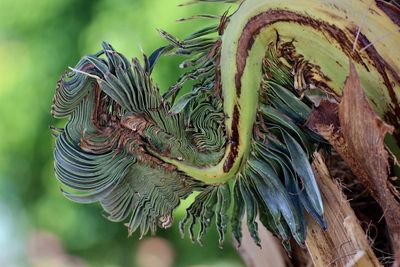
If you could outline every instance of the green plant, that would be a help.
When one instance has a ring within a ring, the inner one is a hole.
[[[180,40],[164,31],[159,32],[169,43],[148,56],[144,55],[143,64],[136,58],[131,62],[105,42],[100,52],[83,57],[77,66],[62,76],[58,84],[52,108],[53,117],[69,119],[64,129],[56,129],[55,168],[58,179],[73,191],[63,193],[70,199],[81,203],[100,202],[111,221],[126,221],[130,233],[139,229],[142,235],[156,231],[157,226],[165,228],[171,225],[173,211],[182,200],[194,192],[199,192],[180,224],[182,234],[188,224],[190,239],[200,241],[214,217],[222,244],[229,221],[235,238],[240,242],[242,218],[246,212],[248,227],[255,242],[259,244],[257,216],[265,227],[279,237],[289,250],[291,236],[301,245],[306,238],[305,209],[322,227],[326,227],[323,217],[323,205],[310,163],[314,150],[328,146],[326,141],[306,125],[314,105],[324,102],[338,103],[349,71],[348,64],[349,59],[354,63],[366,93],[371,100],[383,99],[374,105],[375,111],[396,127],[391,143],[393,150],[398,149],[399,104],[397,91],[400,83],[398,51],[391,50],[399,40],[398,35],[380,38],[382,31],[392,33],[398,32],[399,22],[395,14],[400,14],[396,6],[380,1],[373,2],[377,13],[368,19],[368,25],[361,25],[351,13],[364,14],[370,7],[362,1],[273,1],[247,0],[242,2],[233,14],[225,13],[216,24],[203,28]],[[188,71],[163,96],[151,77],[151,73],[159,57],[165,54],[183,55],[188,58],[180,65]],[[191,91],[177,98],[181,88],[189,81],[195,81]],[[196,224],[200,226],[197,236],[193,231]],[[239,2],[233,1],[195,1],[198,2]]]

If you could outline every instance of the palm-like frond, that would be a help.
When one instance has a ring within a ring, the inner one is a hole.
[[[242,219],[246,213],[246,222],[255,243],[259,244],[257,216],[262,225],[279,237],[288,250],[292,236],[299,244],[303,243],[306,236],[305,212],[309,212],[322,227],[326,227],[323,215],[323,204],[310,163],[314,150],[327,145],[320,136],[304,126],[312,110],[314,93],[319,93],[318,97],[335,101],[337,96],[331,93],[317,77],[323,77],[319,69],[299,55],[293,58],[294,40],[286,40],[276,32],[276,38],[267,45],[261,67],[262,81],[258,88],[241,88],[245,95],[247,90],[258,90],[257,110],[250,138],[248,153],[242,158],[235,174],[223,182],[209,182],[182,170],[177,162],[207,172],[224,159],[225,151],[239,141],[226,128],[225,122],[232,119],[233,114],[226,113],[222,91],[221,68],[222,44],[224,40],[224,32],[232,17],[225,13],[220,18],[219,23],[202,28],[181,40],[163,31],[159,31],[168,43],[148,56],[144,55],[143,66],[137,58],[130,62],[107,43],[103,43],[103,49],[96,54],[86,56],[72,69],[62,77],[56,90],[52,112],[56,118],[68,118],[65,128],[56,133],[55,162],[56,175],[63,185],[69,188],[65,195],[72,200],[85,203],[100,202],[111,221],[126,221],[130,233],[139,229],[143,236],[149,231],[155,233],[157,225],[165,228],[171,224],[173,211],[182,200],[194,192],[200,192],[187,210],[187,216],[180,222],[180,229],[183,235],[187,227],[191,239],[200,242],[214,219],[222,243],[228,226],[231,225],[233,234],[240,244]],[[163,96],[151,78],[151,73],[158,59],[166,53],[186,57],[180,67],[187,70]],[[177,98],[178,93],[188,81],[195,81],[191,91]],[[242,2],[222,0],[199,0],[190,2]],[[213,14],[198,17],[217,18]],[[194,233],[196,225],[200,226],[198,233]]]
[[[78,193],[64,192],[67,197],[78,202],[87,203],[99,201],[112,221],[126,221],[130,232],[140,229],[142,236],[150,230],[154,233],[157,225],[167,228],[172,220],[172,213],[181,200],[195,191],[202,191],[188,210],[188,215],[181,223],[181,232],[190,219],[189,232],[191,239],[200,241],[214,216],[222,244],[228,223],[228,211],[231,201],[235,207],[231,219],[235,237],[240,241],[241,218],[246,211],[249,228],[256,243],[259,243],[256,220],[257,214],[265,226],[289,244],[290,232],[299,243],[305,239],[304,207],[323,225],[321,202],[308,159],[317,142],[295,123],[304,122],[311,109],[283,86],[287,85],[271,77],[265,81],[266,102],[260,105],[260,114],[251,155],[236,179],[232,197],[229,185],[204,185],[157,158],[155,152],[199,165],[212,164],[221,158],[226,141],[223,126],[224,117],[221,98],[214,95],[219,90],[217,65],[219,54],[218,25],[196,32],[181,42],[168,35],[172,47],[157,51],[147,59],[146,67],[142,67],[136,58],[131,64],[108,44],[104,44],[102,52],[84,57],[74,69],[63,76],[57,89],[53,107],[53,116],[70,118],[65,128],[57,136],[55,155],[55,167],[57,176],[62,183]],[[184,74],[163,98],[150,78],[150,73],[156,59],[166,50],[188,55],[188,59],[181,65],[194,67],[194,71]],[[190,79],[197,81],[193,91],[182,97],[171,107],[166,98],[175,95],[186,80]],[[198,222],[200,229],[196,239],[193,231],[194,227]],[[215,33],[214,39],[203,36]]]

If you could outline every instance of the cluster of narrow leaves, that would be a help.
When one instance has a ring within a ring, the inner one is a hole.
[[[128,228],[131,233],[140,227],[142,235],[150,230],[155,231],[157,225],[165,227],[170,225],[173,210],[179,203],[180,199],[186,197],[196,188],[202,186],[197,182],[189,179],[173,170],[168,170],[145,153],[142,138],[153,138],[154,132],[158,133],[159,138],[169,138],[170,132],[178,136],[183,132],[183,122],[179,116],[167,116],[166,108],[160,109],[161,102],[157,88],[152,85],[149,76],[138,63],[133,66],[122,56],[117,53],[108,45],[104,43],[104,49],[101,53],[84,57],[76,66],[76,70],[68,72],[59,81],[51,113],[58,118],[68,117],[68,121],[64,129],[53,129],[57,140],[54,154],[56,175],[62,183],[75,191],[64,194],[70,199],[78,202],[85,203],[100,201],[110,220],[117,221],[124,221],[128,219]],[[164,144],[153,142],[154,147],[159,145],[159,149],[166,149],[170,145],[175,145],[172,139],[170,144],[164,139]],[[102,52],[108,56],[108,61],[99,57]],[[147,117],[151,118],[152,122],[147,122]],[[135,117],[134,113],[141,116]]]
[[[227,210],[220,210],[220,206],[230,206],[226,203],[234,203],[231,218],[233,234],[240,245],[242,217],[246,214],[248,227],[256,244],[261,244],[257,232],[258,226],[256,220],[258,215],[262,224],[281,239],[287,249],[292,235],[299,244],[305,240],[306,232],[304,210],[310,213],[321,226],[325,228],[326,224],[323,218],[323,206],[317,185],[309,161],[316,147],[327,144],[319,135],[304,126],[310,114],[312,102],[306,95],[299,99],[303,92],[296,90],[293,72],[282,60],[283,56],[279,51],[279,47],[288,46],[290,42],[285,43],[277,38],[277,41],[269,46],[266,53],[263,66],[264,82],[259,90],[261,99],[253,137],[251,154],[246,163],[234,181],[231,195],[221,193],[230,189],[228,184],[212,187],[215,189],[202,192],[189,208],[187,216],[181,223],[181,232],[184,233],[184,227],[190,220],[189,231],[191,239],[200,241],[214,214],[222,242],[226,225]],[[177,100],[171,110],[191,114],[191,104],[196,102],[194,97],[199,90],[211,91],[212,94],[220,92],[219,61],[221,42],[220,36],[215,35],[217,29],[221,33],[227,18],[223,15],[220,24],[200,30],[182,40],[178,40],[164,32],[161,34],[170,42],[176,55],[188,55],[188,59],[181,64],[181,68],[191,67],[165,95],[166,97],[173,96],[179,91],[185,81],[191,79],[197,82],[191,92],[187,93]],[[193,232],[196,222],[201,226],[196,238]],[[215,213],[209,210],[215,205]]]
[[[243,167],[230,184],[204,184],[177,170],[173,165],[163,162],[159,155],[178,160],[197,166],[207,166],[217,164],[224,153],[226,142],[224,123],[223,101],[220,95],[221,86],[219,64],[221,40],[227,15],[223,15],[219,23],[199,30],[181,41],[161,30],[169,44],[144,57],[144,67],[137,58],[130,62],[107,43],[103,43],[103,49],[96,54],[83,57],[81,61],[61,78],[57,87],[52,108],[53,117],[69,119],[63,129],[54,129],[56,144],[54,156],[56,174],[61,183],[69,189],[63,193],[72,200],[83,203],[100,202],[111,221],[126,221],[130,234],[139,228],[141,235],[156,231],[157,226],[165,228],[171,225],[173,211],[182,200],[194,192],[199,192],[180,224],[182,235],[187,225],[191,239],[200,242],[214,219],[222,244],[229,222],[235,237],[240,244],[242,220],[245,214],[248,227],[255,242],[259,244],[257,216],[265,227],[279,237],[288,250],[291,237],[301,244],[306,237],[305,211],[309,212],[324,228],[322,201],[310,164],[312,153],[323,141],[318,135],[303,126],[311,110],[307,95],[302,100],[294,87],[294,78],[290,68],[281,62],[277,44],[271,44],[264,59],[264,82],[260,88],[250,88],[260,92],[259,110],[253,133],[251,153]],[[165,53],[187,56],[181,67],[189,69],[163,96],[150,77],[157,59]],[[175,101],[175,97],[188,79],[196,82],[191,91]]]

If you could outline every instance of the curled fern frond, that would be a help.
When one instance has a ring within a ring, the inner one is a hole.
[[[369,81],[374,77],[385,80],[397,76],[393,66],[379,67],[387,56],[371,49],[350,51],[353,18],[344,17],[339,26],[331,24],[344,14],[333,16],[328,10],[330,1],[269,1],[253,0],[237,1],[200,0],[191,2],[214,2],[241,3],[233,14],[225,13],[220,16],[202,15],[197,18],[218,18],[219,22],[201,29],[182,39],[175,37],[163,30],[158,30],[168,43],[143,59],[143,64],[136,58],[131,62],[107,43],[103,43],[102,50],[95,54],[86,56],[59,80],[51,113],[57,118],[68,118],[65,128],[56,133],[55,168],[57,177],[66,188],[63,192],[69,199],[83,203],[100,202],[111,221],[126,221],[130,233],[139,230],[141,235],[171,226],[173,211],[181,201],[194,192],[198,194],[180,225],[182,236],[188,228],[190,239],[200,243],[211,223],[215,221],[221,246],[229,225],[234,236],[240,245],[244,214],[252,239],[259,245],[257,217],[261,224],[281,239],[286,248],[290,250],[290,238],[303,245],[306,235],[305,211],[309,213],[322,227],[326,228],[322,199],[311,167],[312,155],[319,148],[327,147],[326,141],[305,125],[314,106],[320,99],[338,103],[345,75],[344,62],[350,58],[357,62],[361,77]],[[172,87],[162,93],[150,77],[158,58],[165,54],[177,55],[186,57],[179,67],[186,70]],[[374,94],[393,89],[390,83],[379,84],[375,82],[365,87]],[[350,4],[340,4],[343,10],[364,8],[362,1],[354,1]],[[302,27],[307,28],[314,43],[309,47],[305,43],[308,39],[300,34]],[[385,93],[386,101],[379,111],[388,113],[394,99],[387,98]],[[311,49],[332,49],[320,55],[321,63],[313,55]],[[180,91],[188,81],[193,81],[192,89],[178,98]],[[391,21],[384,12],[371,23],[378,26],[380,20]],[[300,2],[314,11],[312,19]],[[370,36],[378,30],[372,26]],[[400,12],[392,5],[394,12]]]

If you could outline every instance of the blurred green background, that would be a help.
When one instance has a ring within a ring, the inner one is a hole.
[[[215,229],[209,231],[203,247],[192,243],[186,238],[182,240],[178,233],[178,220],[184,213],[184,205],[178,209],[173,227],[166,231],[159,231],[156,239],[148,237],[139,242],[137,234],[128,238],[126,229],[122,224],[112,223],[105,219],[98,204],[81,205],[70,202],[61,195],[59,184],[54,175],[52,155],[54,144],[48,125],[63,125],[53,120],[49,113],[56,82],[68,66],[74,66],[82,55],[98,52],[102,40],[110,42],[115,48],[128,56],[140,56],[141,47],[148,54],[165,43],[155,29],[160,28],[181,37],[196,29],[199,23],[207,24],[215,22],[207,21],[176,23],[176,19],[202,13],[218,13],[226,9],[228,5],[216,4],[196,5],[182,8],[177,6],[182,0],[125,0],[121,1],[105,0],[0,0],[0,267],[36,266],[45,267],[76,267],[175,266],[244,266],[231,244],[231,240],[226,240],[224,250],[219,249]],[[175,71],[179,59],[164,57],[155,69],[154,78],[163,89],[168,88],[180,74]]]

